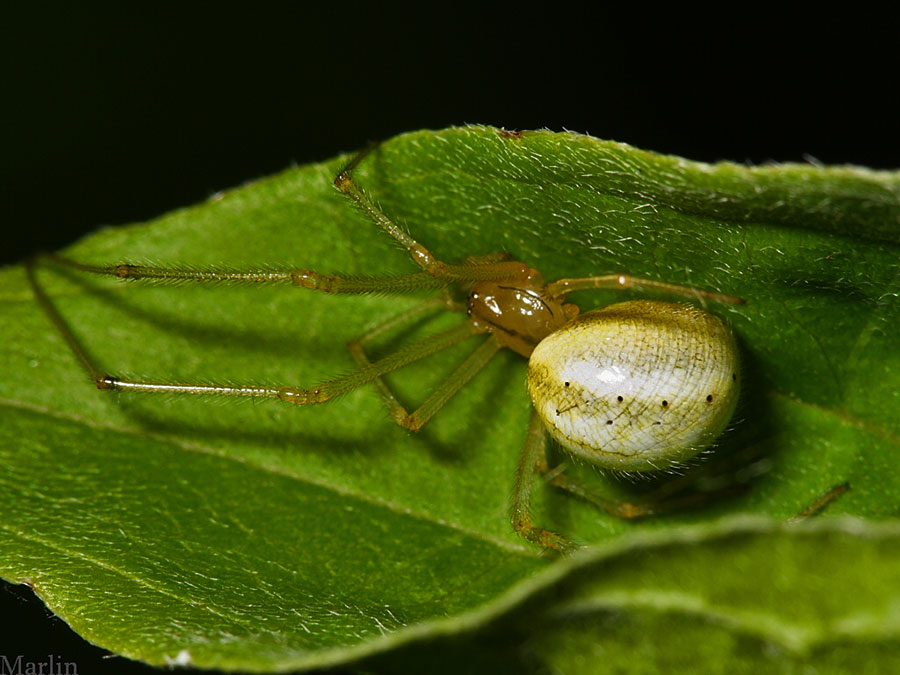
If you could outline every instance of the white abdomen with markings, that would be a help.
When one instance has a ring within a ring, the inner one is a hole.
[[[552,437],[568,451],[598,466],[618,471],[650,471],[668,468],[693,457],[721,434],[733,414],[739,391],[738,351],[733,335],[720,319],[691,306],[657,301],[634,301],[614,304],[580,316],[541,341],[530,356],[527,379],[532,401]]]

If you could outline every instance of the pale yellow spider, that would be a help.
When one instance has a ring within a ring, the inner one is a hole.
[[[516,477],[512,509],[512,526],[521,536],[546,548],[566,550],[573,546],[567,538],[532,524],[529,509],[534,473],[549,474],[545,451],[547,432],[567,451],[599,467],[621,472],[648,472],[683,464],[713,442],[726,427],[737,403],[740,374],[737,345],[731,331],[720,319],[690,305],[644,300],[617,303],[583,314],[566,299],[570,292],[588,289],[649,289],[691,298],[739,305],[739,298],[677,285],[616,274],[545,282],[537,270],[499,254],[473,257],[459,265],[443,262],[391,221],[350,178],[354,169],[372,149],[357,154],[335,178],[335,186],[408,251],[421,272],[381,278],[357,278],[297,269],[279,271],[196,269],[125,264],[102,266],[84,264],[47,253],[27,267],[36,296],[98,388],[104,390],[280,399],[291,404],[319,404],[373,381],[396,423],[408,429],[419,430],[504,346],[528,358],[528,388],[535,407]],[[126,379],[104,373],[90,360],[34,278],[34,263],[40,259],[84,272],[127,279],[235,282],[292,282],[305,288],[336,294],[396,293],[425,288],[444,289],[444,297],[392,319],[349,345],[359,370],[311,388],[183,383]],[[482,344],[412,413],[403,408],[380,377],[475,335],[486,336]],[[366,341],[438,304],[467,315],[467,322],[404,347],[385,358],[371,363],[364,350]],[[616,502],[593,495],[558,470],[547,480],[621,517],[632,517],[651,513],[652,507]],[[455,301],[451,289],[466,293],[466,303]]]

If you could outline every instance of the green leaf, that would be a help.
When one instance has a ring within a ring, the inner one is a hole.
[[[51,608],[88,639],[119,654],[161,665],[185,651],[196,666],[267,671],[344,662],[437,631],[452,633],[472,627],[534,589],[534,573],[564,574],[568,563],[543,556],[512,533],[507,514],[512,480],[529,416],[522,358],[502,353],[418,435],[393,425],[371,386],[326,405],[299,408],[274,401],[250,403],[187,397],[113,395],[95,390],[34,300],[20,267],[0,272],[0,307],[7,330],[2,343],[0,481],[0,574],[12,581],[30,583]],[[448,261],[503,250],[541,270],[547,279],[619,272],[716,290],[747,299],[744,307],[707,307],[733,325],[745,354],[745,385],[736,423],[700,471],[723,465],[725,480],[753,478],[746,493],[706,501],[697,509],[637,522],[622,522],[548,488],[536,490],[535,520],[587,543],[616,542],[740,512],[787,519],[834,485],[848,480],[852,488],[827,511],[871,518],[896,518],[900,494],[900,321],[900,176],[854,168],[707,166],[576,135],[533,132],[517,135],[475,127],[404,135],[386,143],[358,169],[357,178],[379,204],[436,254]],[[284,287],[127,284],[41,266],[38,279],[89,353],[110,373],[187,382],[217,381],[309,385],[354,368],[344,344],[381,318],[414,306],[424,297],[343,297]],[[79,261],[304,268],[373,276],[416,271],[409,257],[348,204],[330,184],[343,159],[284,172],[144,225],[100,231],[65,253]],[[390,377],[404,402],[414,405],[473,348],[474,342],[449,350]],[[461,319],[446,314],[385,339],[377,353]],[[655,487],[587,474],[598,493],[631,496]],[[583,309],[615,301],[626,293],[573,294]],[[712,553],[697,563],[702,577],[718,563]]]
[[[365,663],[373,671],[396,672],[398,662],[412,672],[508,672],[623,673],[895,672],[900,662],[900,604],[900,567],[893,562],[900,553],[900,531],[896,524],[884,525],[849,519],[786,526],[763,520],[743,518],[620,538],[535,577],[520,588],[518,602],[477,630],[417,643]]]

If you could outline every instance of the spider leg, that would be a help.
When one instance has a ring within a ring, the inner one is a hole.
[[[253,398],[274,398],[296,404],[308,404],[323,403],[404,366],[456,344],[478,332],[471,324],[467,322],[409,345],[386,357],[346,375],[310,388],[301,388],[289,386],[244,385],[209,383],[186,383],[129,379],[112,376],[101,370],[89,356],[38,282],[35,275],[34,261],[30,261],[26,266],[27,279],[39,304],[98,389],[153,393],[206,395]]]
[[[629,502],[612,499],[595,493],[559,470],[546,473],[547,482],[601,509],[614,516],[625,519],[634,519],[686,510],[702,505],[717,497],[740,494],[748,490],[749,486],[742,484],[730,484],[710,490],[696,490],[687,494],[680,494],[690,487],[692,476],[686,475],[680,480],[669,481],[658,489],[642,497],[641,501]],[[845,482],[830,489],[820,496],[790,521],[798,521],[817,515],[849,489],[849,483]]]
[[[827,508],[830,504],[850,489],[850,483],[846,481],[829,489],[789,521],[793,522],[803,520],[817,515]]]
[[[431,276],[456,282],[471,282],[523,278],[529,275],[529,268],[521,262],[508,261],[499,256],[484,256],[477,263],[470,260],[463,264],[451,264],[440,261],[424,246],[415,240],[388,217],[352,178],[353,171],[359,164],[377,146],[371,145],[351,159],[334,179],[335,186],[364,212],[377,225],[406,249],[416,263]]]
[[[639,278],[623,274],[612,274],[592,277],[565,279],[561,279],[547,284],[546,289],[549,294],[558,299],[563,299],[570,293],[575,291],[597,289],[624,290],[632,289],[645,290],[655,290],[685,297],[730,304],[744,304],[744,300],[740,298],[707,291],[692,287]]]
[[[184,283],[195,282],[218,283],[289,284],[331,293],[352,294],[381,293],[402,293],[421,289],[446,288],[452,280],[437,278],[427,272],[381,277],[373,277],[324,274],[304,269],[268,269],[246,270],[220,267],[202,268],[121,263],[108,265],[95,265],[82,263],[52,253],[40,253],[31,262],[32,266],[38,262],[47,262],[87,273],[127,280],[137,280],[154,283]]]
[[[664,486],[658,493],[651,493],[640,500],[632,502],[614,499],[597,494],[561,471],[548,472],[547,479],[548,483],[573,495],[616,517],[628,520],[687,510],[706,503],[717,496],[738,494],[746,491],[746,486],[740,485],[729,486],[711,491],[698,491],[678,497],[670,497],[671,490]]]
[[[309,289],[338,294],[365,294],[370,293],[393,294],[425,289],[446,289],[454,280],[447,277],[438,277],[427,271],[408,274],[378,277],[326,274],[307,269],[261,269],[251,270],[221,267],[204,268],[123,263],[104,265],[86,264],[51,253],[38,253],[29,263],[47,262],[90,274],[154,283],[240,283],[263,284],[295,284]],[[490,273],[495,265],[508,259],[505,254],[489,254],[481,256],[470,256],[459,269],[477,269],[476,276]]]
[[[514,530],[524,538],[547,549],[553,549],[560,552],[569,552],[578,548],[573,542],[554,532],[534,526],[530,510],[531,497],[536,473],[546,473],[547,462],[546,457],[546,430],[537,412],[533,411],[527,434],[518,465],[512,502],[511,517]]]
[[[401,426],[413,431],[418,431],[466,384],[487,364],[500,348],[500,345],[492,335],[460,365],[448,378],[444,380],[420,406],[411,413],[404,408],[384,381],[380,378],[376,379],[375,383],[380,396],[387,406],[394,421]],[[363,341],[372,337],[371,333],[359,340],[351,341],[348,346],[356,362],[365,369],[371,366],[363,346]]]
[[[364,345],[401,325],[409,322],[430,310],[449,302],[449,299],[437,299],[426,302],[376,325],[360,337],[349,341],[347,345],[351,355],[360,367],[368,366],[370,362],[365,352]],[[383,379],[379,377],[372,381],[395,420],[398,416],[393,412],[398,408],[406,416],[406,412]]]

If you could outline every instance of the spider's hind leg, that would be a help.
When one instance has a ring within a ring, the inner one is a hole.
[[[537,412],[533,411],[528,431],[521,455],[517,471],[512,501],[511,516],[513,528],[520,536],[546,549],[564,553],[571,552],[578,548],[574,542],[550,530],[535,526],[531,514],[531,497],[536,476],[547,474],[546,448],[547,436],[546,430]]]

